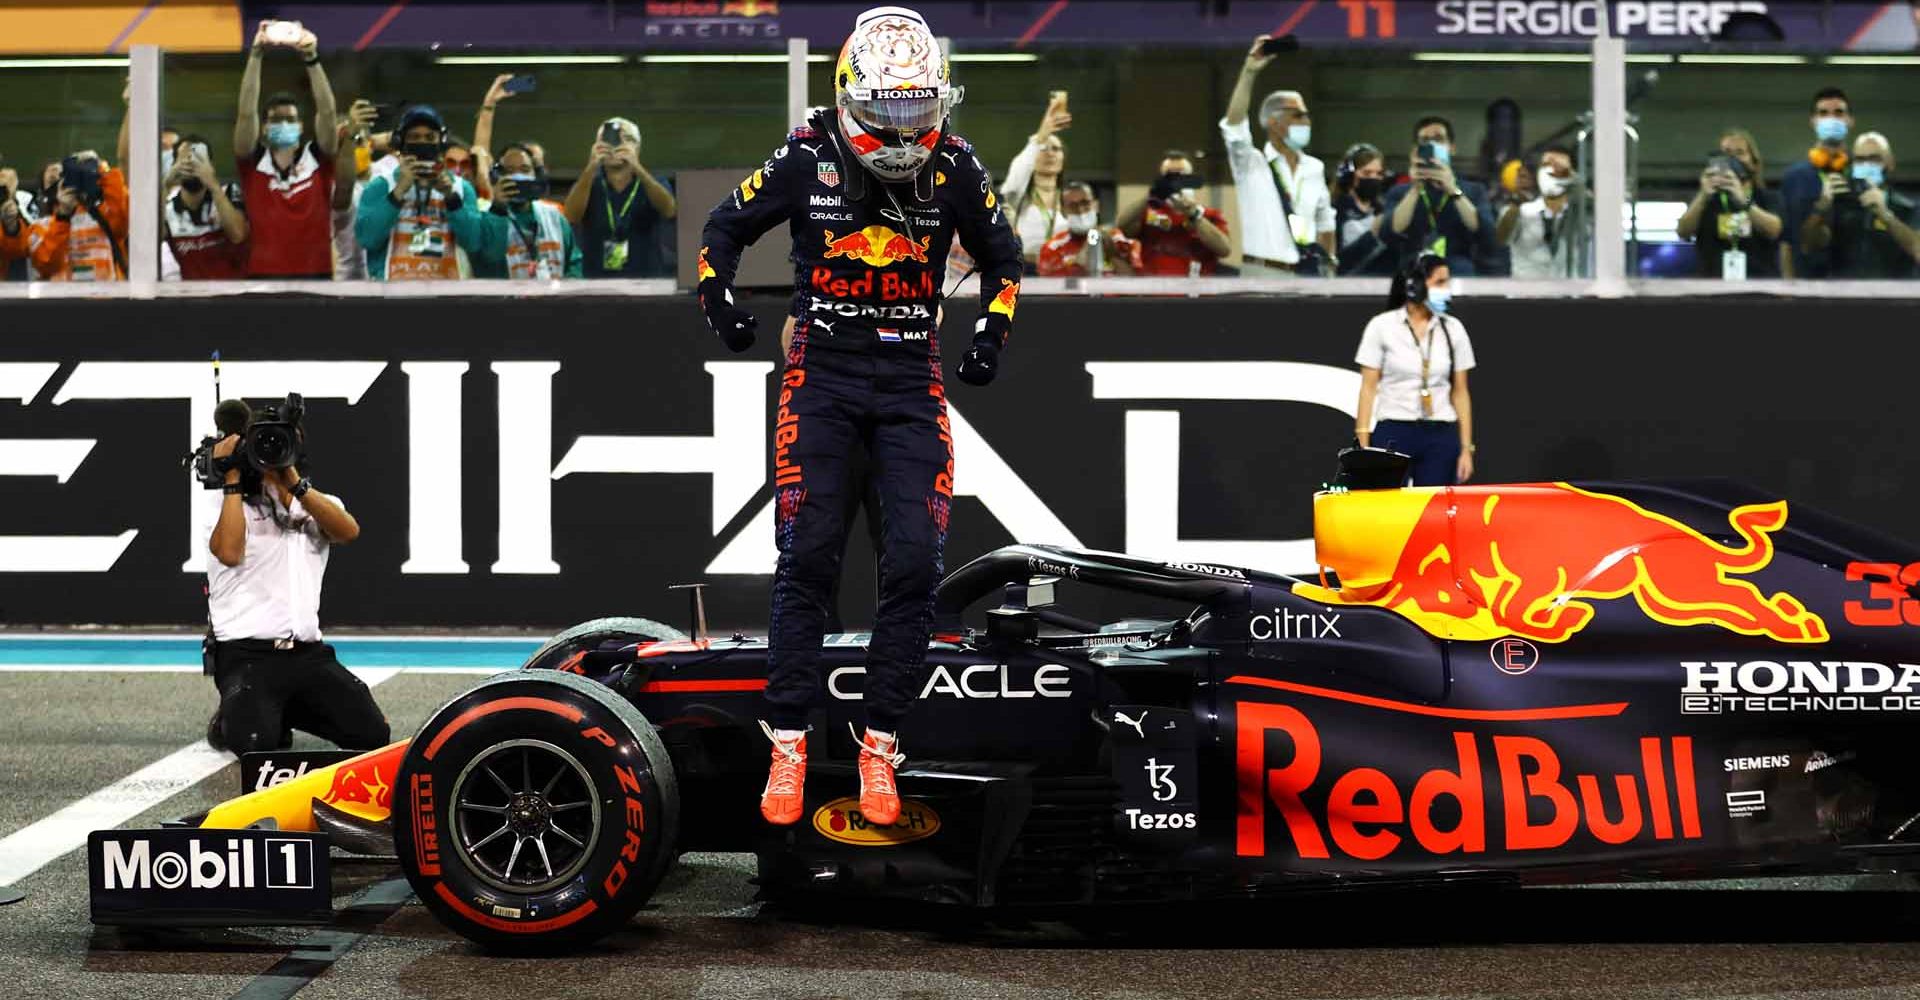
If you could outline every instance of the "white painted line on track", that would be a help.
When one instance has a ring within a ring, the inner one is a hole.
[[[84,846],[90,831],[117,827],[214,774],[235,761],[233,754],[214,750],[202,738],[141,769],[70,804],[0,840],[0,886],[14,883],[70,852]],[[399,673],[399,668],[365,668],[352,671],[371,689]]]

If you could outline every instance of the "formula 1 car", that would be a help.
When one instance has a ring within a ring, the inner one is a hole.
[[[753,850],[764,897],[876,897],[994,908],[1256,897],[1310,888],[1467,882],[1516,884],[1901,870],[1920,845],[1906,838],[1920,810],[1911,764],[1920,700],[1920,666],[1908,662],[1920,622],[1920,549],[1769,497],[1734,484],[1559,483],[1376,489],[1358,461],[1313,502],[1319,573],[1309,578],[1039,545],[1010,545],[974,559],[941,582],[924,689],[904,736],[903,815],[890,827],[870,825],[857,809],[850,723],[858,714],[866,636],[829,635],[803,822],[771,828],[756,813],[769,750],[757,726],[768,648],[761,638],[691,636],[644,619],[601,619],[558,634],[521,669],[487,680],[441,708],[411,740],[227,803],[188,823],[200,835],[243,828],[373,834],[390,823],[391,849],[421,900],[452,929],[487,945],[572,944],[608,933],[634,916],[681,850]],[[1076,588],[1102,588],[1185,610],[1165,616],[1086,622],[1062,609]],[[996,595],[982,622],[966,612]]]

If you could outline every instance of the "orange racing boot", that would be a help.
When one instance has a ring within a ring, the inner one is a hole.
[[[799,820],[803,812],[803,795],[806,764],[806,739],[804,734],[791,740],[781,740],[764,720],[760,722],[762,730],[773,743],[768,782],[764,788],[760,808],[763,817],[770,823],[778,825],[791,825]]]
[[[898,820],[900,805],[895,784],[895,769],[904,762],[904,754],[897,752],[897,736],[882,740],[869,730],[864,739],[855,733],[860,748],[857,766],[860,782],[859,808],[865,818],[875,825],[890,826]]]

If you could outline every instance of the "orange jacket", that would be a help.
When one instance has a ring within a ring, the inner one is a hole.
[[[43,280],[70,280],[74,277],[68,250],[73,228],[72,222],[50,215],[34,225],[29,247],[33,267]],[[116,168],[104,171],[101,176],[101,201],[98,207],[98,218],[111,230],[114,248],[118,249],[118,260],[104,260],[110,278],[101,280],[123,280],[127,277],[122,263],[126,258],[127,232],[129,217],[129,193],[124,173]],[[84,207],[75,214],[87,211]]]
[[[2,226],[0,229],[0,270],[9,265],[13,260],[27,257],[29,252],[29,235],[33,227],[24,216],[17,217],[17,233],[9,237]]]

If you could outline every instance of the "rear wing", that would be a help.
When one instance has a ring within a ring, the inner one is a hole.
[[[1239,568],[1193,563],[1162,563],[1115,553],[1041,545],[1009,545],[982,555],[948,575],[935,590],[934,631],[960,632],[965,608],[1010,583],[1023,582],[1035,576],[1051,576],[1107,588],[1208,606],[1230,603],[1246,605],[1253,580],[1270,576]]]

